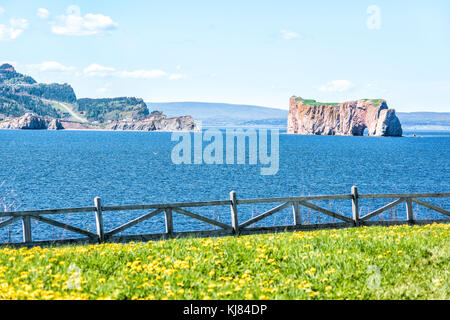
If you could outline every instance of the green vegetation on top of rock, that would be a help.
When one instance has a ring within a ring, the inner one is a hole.
[[[296,97],[295,100],[296,102],[300,102],[303,104],[313,106],[317,106],[326,105],[335,106],[339,105],[339,103],[333,102],[319,102],[315,100],[311,99],[305,99],[301,97]],[[375,106],[380,105],[386,100],[382,99],[361,99],[362,101],[366,102],[370,102]]]
[[[94,99],[85,98],[78,100],[78,104],[77,111],[91,121],[96,121],[103,122],[111,120],[124,120],[128,119],[139,120],[145,119],[149,114],[147,106],[142,99],[133,97],[120,97],[116,98]]]
[[[382,103],[386,101],[383,99],[362,99],[362,101],[367,102],[373,102],[371,103],[375,106],[379,105],[378,106],[382,104]]]
[[[335,106],[339,105],[339,103],[319,102],[315,101],[317,100],[309,99],[304,99],[300,97],[298,97],[294,100],[297,102],[300,102],[306,105],[316,106],[323,105],[331,105]]]

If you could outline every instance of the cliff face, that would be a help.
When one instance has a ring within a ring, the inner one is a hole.
[[[367,99],[348,102],[337,104],[325,104],[319,103],[313,100],[306,100],[293,96],[290,100],[290,106],[288,118],[288,133],[292,134],[315,135],[333,135],[362,136],[366,127],[370,136],[402,136],[402,130],[400,122],[395,113],[395,109],[389,109],[385,100],[373,100]]]
[[[173,118],[167,118],[164,114],[157,112],[153,112],[148,118],[144,120],[132,121],[116,121],[109,124],[104,129],[113,130],[125,130],[148,131],[197,131],[198,129],[193,118],[190,116],[184,116]]]
[[[32,113],[27,113],[21,117],[14,118],[8,121],[0,122],[0,129],[28,130],[59,130],[63,129],[63,127],[58,119],[45,118]]]

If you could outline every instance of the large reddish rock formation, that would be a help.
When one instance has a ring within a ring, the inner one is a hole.
[[[394,109],[389,109],[385,100],[366,99],[336,104],[319,103],[314,100],[307,100],[293,96],[290,100],[290,106],[288,118],[288,133],[292,134],[315,135],[331,135],[362,136],[366,128],[369,136],[402,136],[402,130],[400,122],[396,115]]]

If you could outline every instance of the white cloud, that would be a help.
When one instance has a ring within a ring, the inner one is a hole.
[[[39,64],[28,65],[29,68],[43,72],[66,72],[75,70],[75,67],[70,66],[66,66],[58,62],[54,61],[46,61]]]
[[[137,70],[133,71],[120,71],[117,75],[124,78],[145,79],[152,79],[167,76],[167,73],[161,70]]]
[[[0,24],[0,40],[2,41],[13,40],[20,36],[22,34],[23,30],[17,29],[12,28],[2,24]]]
[[[20,18],[18,19],[12,18],[11,17],[10,22],[11,27],[19,29],[26,29],[28,26],[28,21],[26,19]]]
[[[97,92],[103,94],[107,93],[110,89],[111,85],[111,83],[105,83],[102,88],[97,89]]]
[[[0,15],[4,13],[5,11],[6,10],[2,7],[0,7]]]
[[[285,30],[281,30],[280,33],[281,33],[281,37],[286,40],[290,40],[297,39],[301,38],[301,35],[293,31]]]
[[[170,80],[174,80],[185,79],[189,77],[184,74],[177,73],[169,74],[162,70],[156,69],[149,69],[127,70],[117,70],[112,67],[108,67],[97,64],[91,64],[83,70],[83,75],[91,77],[105,77],[109,76],[114,77],[132,79],[150,79],[165,78]]]
[[[116,68],[102,66],[98,64],[91,64],[83,70],[84,75],[92,77],[98,76],[99,77],[104,77],[113,75],[116,70],[114,69]]]
[[[355,86],[351,81],[345,80],[334,80],[318,88],[319,91],[328,92],[344,92],[349,90],[355,87]]]
[[[58,17],[58,22],[52,26],[52,32],[57,35],[78,36],[86,36],[104,34],[117,28],[118,24],[113,21],[111,17],[100,14],[95,14],[89,13],[83,16],[81,14],[80,8],[77,6],[70,6],[67,10],[67,15],[62,15]]]
[[[366,21],[366,25],[369,30],[380,30],[381,28],[381,8],[376,5],[372,5],[367,8],[367,14],[369,14],[370,15]]]
[[[49,10],[48,10],[44,8],[39,8],[37,11],[37,16],[42,19],[47,19],[50,15],[50,14]]]
[[[13,40],[19,37],[28,26],[28,21],[25,19],[19,19],[11,18],[9,21],[9,25],[0,24],[0,41],[4,41]]]

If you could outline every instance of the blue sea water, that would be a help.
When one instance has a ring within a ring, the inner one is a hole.
[[[0,204],[13,204],[10,210],[24,210],[92,206],[94,197],[100,196],[104,206],[114,205],[221,200],[227,200],[231,190],[236,190],[238,198],[250,198],[349,193],[352,185],[357,185],[360,193],[450,192],[450,132],[420,132],[416,138],[406,131],[404,138],[302,136],[281,134],[279,138],[279,170],[276,175],[260,175],[262,165],[176,165],[172,163],[171,152],[177,142],[171,140],[171,133],[151,132],[41,131],[16,131],[0,130]],[[33,237],[37,240],[59,237],[73,237],[73,234],[33,221]],[[95,230],[93,213],[52,217],[86,229]],[[105,226],[108,230],[145,212],[105,212]],[[162,232],[164,228],[163,216],[152,219],[126,232],[132,233]],[[192,210],[230,224],[229,206]],[[175,231],[185,230],[208,229],[206,225],[185,217],[175,215]],[[0,230],[0,242],[21,239],[20,222]],[[253,205],[240,211],[240,219],[243,221],[267,209],[268,205]],[[326,202],[324,206],[350,216],[348,200],[339,204]],[[291,214],[288,209],[265,223],[290,224]],[[328,221],[321,215],[308,211],[303,211],[303,219],[312,222]],[[361,204],[362,210],[374,210],[379,201],[371,200]],[[448,207],[449,199],[437,199],[434,203]],[[388,214],[403,216],[404,212],[400,210]],[[433,214],[426,210],[422,210],[424,216]]]

